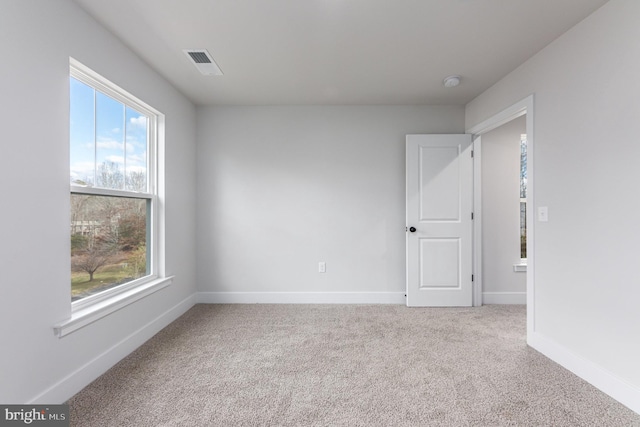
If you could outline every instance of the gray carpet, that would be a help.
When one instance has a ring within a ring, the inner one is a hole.
[[[525,345],[525,306],[488,306],[464,309],[412,309],[401,306],[313,305],[197,305],[70,400],[72,426],[422,426],[640,426],[640,416]]]

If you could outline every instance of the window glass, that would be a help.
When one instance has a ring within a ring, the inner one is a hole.
[[[147,149],[148,127],[148,118],[144,115],[129,107],[126,107],[125,114],[125,123],[126,127],[125,134],[125,161],[124,168],[126,172],[126,189],[132,191],[147,191]]]
[[[75,68],[72,61],[70,81],[70,179],[71,299],[77,301],[104,292],[103,296],[118,291],[119,285],[145,283],[158,276],[157,248],[154,237],[158,234],[151,227],[158,222],[151,217],[156,214],[155,177],[149,175],[156,169],[149,167],[155,160],[150,158],[150,152],[155,153],[157,116],[150,107],[83,67]],[[89,298],[75,307],[93,303],[96,298]]]
[[[97,91],[96,96],[96,113],[95,117],[96,125],[96,164],[97,168],[96,175],[96,186],[104,188],[119,189],[124,189],[124,110],[124,105]]]
[[[71,194],[71,279],[72,301],[77,300],[148,275],[149,269],[147,251],[147,216],[149,200],[133,198],[75,194]]]
[[[527,233],[526,224],[526,209],[527,187],[527,138],[526,134],[522,134],[520,144],[520,253],[521,259],[527,259],[526,246]]]
[[[95,110],[95,103],[94,99],[95,95],[95,90],[71,77],[70,82],[70,174],[71,182],[76,184],[93,186],[95,181]]]
[[[136,110],[96,90],[72,77],[70,84],[70,162],[71,166],[70,175],[72,183],[104,188],[142,192],[148,191],[147,181],[148,129],[149,118]]]

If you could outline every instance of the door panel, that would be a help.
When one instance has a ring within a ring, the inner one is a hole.
[[[473,163],[471,155],[471,135],[407,135],[407,306],[472,306],[472,205]]]
[[[460,203],[458,190],[460,186],[458,158],[459,154],[459,147],[431,147],[419,146],[419,159],[420,183],[419,187],[420,221],[456,221],[460,219]],[[439,203],[432,203],[435,199]]]
[[[440,288],[457,288],[461,287],[459,266],[460,264],[460,239],[456,238],[419,238],[420,246],[420,254],[419,258],[420,266],[420,289],[431,288],[435,289]]]

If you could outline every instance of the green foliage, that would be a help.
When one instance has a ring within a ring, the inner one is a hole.
[[[87,247],[89,239],[85,236],[80,233],[76,233],[71,235],[71,251],[72,255],[73,255],[83,250]]]
[[[132,264],[133,273],[137,276],[142,276],[147,273],[146,269],[147,265],[147,251],[145,245],[140,245],[136,250],[132,252],[132,255],[129,259],[131,266]]]

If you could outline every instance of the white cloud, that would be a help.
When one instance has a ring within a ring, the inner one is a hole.
[[[89,161],[85,161],[83,162],[75,162],[70,165],[70,174],[73,180],[82,180],[86,182],[93,180],[94,172],[94,163]]]
[[[146,158],[145,153],[141,153],[143,154],[128,155],[127,158],[127,163],[132,164],[138,164],[145,165],[146,163]]]
[[[135,126],[143,128],[146,128],[147,122],[147,117],[140,115],[142,116],[134,117],[130,118],[130,123]]]
[[[143,152],[146,148],[146,142],[142,142],[137,139],[134,137],[127,137],[127,141],[126,150],[128,154],[137,151],[142,150]]]
[[[96,143],[97,148],[107,149],[112,150],[117,150],[122,151],[124,147],[124,143],[120,141],[110,140],[101,140]]]

